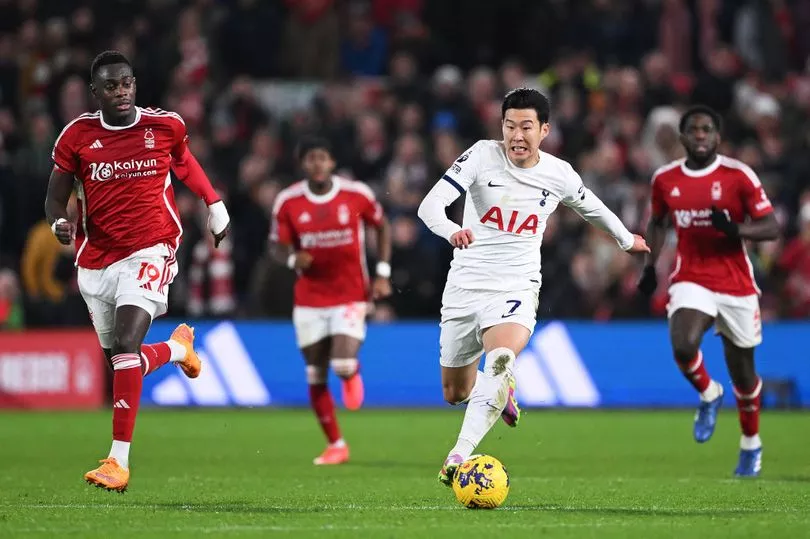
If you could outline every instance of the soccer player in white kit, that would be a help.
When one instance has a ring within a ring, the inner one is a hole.
[[[470,457],[475,448],[500,417],[510,426],[517,426],[521,414],[515,398],[514,362],[527,343],[535,327],[541,281],[540,247],[547,220],[560,202],[572,208],[589,222],[612,235],[623,250],[633,253],[650,252],[644,239],[631,233],[614,214],[587,188],[569,163],[539,150],[549,131],[550,105],[548,99],[535,89],[520,88],[508,92],[502,104],[502,141],[481,140],[463,153],[421,202],[418,214],[432,232],[446,239],[456,248],[443,295],[441,315],[440,358],[444,399],[453,404],[468,403],[457,443],[451,450],[439,474],[439,481],[449,486],[458,466]],[[463,227],[446,218],[446,207],[466,192]],[[483,373],[478,368],[481,354],[485,354]]]

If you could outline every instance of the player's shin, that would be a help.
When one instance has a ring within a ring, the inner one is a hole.
[[[678,361],[678,365],[684,376],[699,393],[702,401],[707,402],[713,401],[722,393],[722,389],[718,383],[713,381],[706,368],[703,356],[702,351],[698,350],[697,354],[689,362],[682,362]]]
[[[335,374],[342,379],[342,400],[347,409],[352,410],[356,410],[361,407],[364,399],[364,387],[362,379],[359,372],[359,361],[355,358],[332,358],[330,361],[330,366]]]
[[[470,456],[486,434],[500,417],[509,397],[509,386],[515,359],[515,355],[513,351],[507,348],[496,348],[487,354],[483,373],[479,373],[472,391],[470,395],[460,433],[456,444],[449,454],[458,454],[465,460]]]
[[[143,378],[141,370],[141,358],[139,353],[123,353],[112,356],[113,372],[113,443],[109,457],[114,457],[123,468],[129,468],[129,446],[133,435],[135,423],[140,401]]]
[[[144,344],[141,348],[141,358],[143,375],[146,376],[154,372],[167,363],[172,359],[172,349],[167,342],[152,344]]]
[[[310,404],[323,431],[330,445],[338,444],[343,442],[336,416],[335,405],[330,391],[327,385],[327,372],[325,368],[309,365],[307,368],[307,379],[309,386],[309,390]]]
[[[759,435],[759,420],[761,404],[761,398],[762,382],[761,378],[757,378],[756,383],[753,388],[742,388],[734,387],[734,392],[736,399],[737,406],[742,435],[741,440],[741,449],[748,450],[758,449],[762,445]]]

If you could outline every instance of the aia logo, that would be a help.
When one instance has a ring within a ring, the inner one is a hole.
[[[492,206],[479,221],[483,224],[491,223],[497,228],[502,231],[518,234],[527,233],[531,235],[536,235],[539,222],[537,214],[530,214],[523,219],[518,211],[513,210],[507,215],[505,220],[504,212],[499,206]]]

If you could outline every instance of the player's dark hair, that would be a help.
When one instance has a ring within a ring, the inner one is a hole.
[[[313,136],[304,138],[299,142],[295,154],[299,162],[303,160],[309,152],[317,149],[324,150],[332,156],[332,147],[330,143],[326,138]]]
[[[534,109],[541,124],[548,123],[550,115],[550,104],[549,99],[537,90],[529,88],[517,88],[508,92],[504,98],[502,105],[502,121],[508,109]]]
[[[719,113],[709,106],[699,104],[691,107],[685,111],[680,120],[679,125],[679,129],[680,133],[684,133],[689,118],[698,114],[704,114],[711,118],[713,124],[716,130],[720,132],[722,128],[722,119]]]
[[[123,63],[132,68],[132,65],[125,55],[118,51],[112,50],[107,50],[97,55],[91,64],[90,75],[91,82],[94,80],[98,70],[103,66]]]

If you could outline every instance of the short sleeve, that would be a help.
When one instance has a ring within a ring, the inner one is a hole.
[[[754,219],[759,219],[773,212],[773,207],[756,173],[749,166],[743,165],[739,168],[743,176],[741,193],[747,213]]]
[[[651,214],[654,219],[659,220],[667,215],[669,210],[665,198],[663,188],[661,181],[657,181],[657,174],[654,173],[651,184]]]
[[[69,174],[75,174],[79,169],[78,156],[74,149],[76,133],[75,123],[71,123],[64,128],[56,140],[52,153],[52,158],[56,168],[62,172]]]
[[[359,182],[355,182],[355,186],[358,193],[359,215],[365,223],[377,226],[382,222],[383,214],[383,208],[376,198],[372,190],[366,185]]]
[[[189,139],[185,123],[179,115],[173,112],[170,117],[172,118],[173,137],[171,155],[176,159],[182,158],[186,151]]]
[[[274,207],[271,222],[271,226],[270,237],[271,241],[283,244],[290,245],[294,243],[293,239],[294,233],[292,228],[287,204],[279,200]]]
[[[462,195],[471,186],[476,179],[484,159],[485,149],[483,141],[479,141],[464,152],[447,170],[441,179],[453,185]]]

